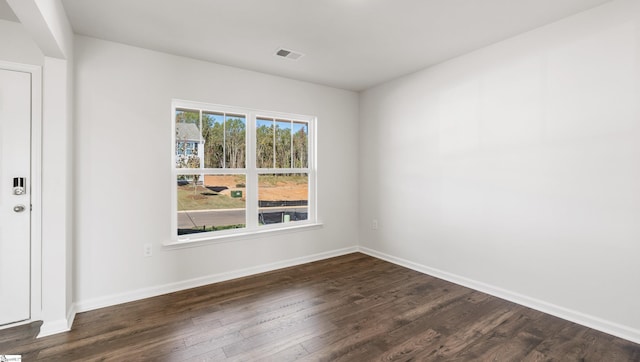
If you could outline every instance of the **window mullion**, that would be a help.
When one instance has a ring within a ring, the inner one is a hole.
[[[222,168],[226,168],[226,132],[227,114],[223,112],[223,130],[222,151],[223,149],[222,156]]]
[[[272,127],[273,131],[272,130],[273,138],[273,145],[272,150],[273,148],[273,168],[276,168],[276,121],[277,120],[273,119]]]
[[[257,118],[255,113],[247,113],[247,120],[246,149],[247,154],[245,160],[247,186],[246,187],[247,192],[246,199],[246,219],[247,230],[256,229],[258,226],[258,189],[257,184],[258,180],[256,162],[257,162],[256,155],[256,127]]]

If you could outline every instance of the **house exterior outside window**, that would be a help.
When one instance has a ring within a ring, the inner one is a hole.
[[[189,165],[193,165],[198,164],[198,167],[204,167],[203,156],[200,151],[204,148],[205,141],[201,136],[197,125],[192,123],[183,123],[175,123],[176,143],[175,151],[176,159],[176,167],[186,167]]]

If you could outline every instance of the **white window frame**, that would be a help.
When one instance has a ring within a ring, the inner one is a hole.
[[[171,202],[171,236],[164,246],[193,246],[199,244],[258,236],[271,233],[298,231],[302,229],[321,227],[317,217],[316,169],[316,117],[312,116],[262,110],[173,99],[171,106]],[[199,110],[201,119],[204,112],[246,115],[246,149],[245,168],[209,168],[191,169],[177,168],[175,150],[176,139],[175,128],[175,115],[177,109]],[[190,175],[193,174],[222,175],[244,174],[246,178],[246,194],[245,199],[246,221],[245,228],[224,230],[182,235],[178,236],[178,213],[176,180],[179,175]],[[256,164],[256,118],[268,118],[308,122],[308,163],[306,168],[265,168],[257,169]],[[307,220],[265,225],[259,225],[258,184],[258,174],[284,174],[286,173],[304,173],[308,175],[308,191]]]

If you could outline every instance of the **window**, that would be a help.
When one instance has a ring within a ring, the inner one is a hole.
[[[233,235],[253,233],[315,224],[315,181],[313,132],[315,117],[254,110],[174,100],[172,104],[173,132],[172,161],[172,196],[174,208],[173,227],[173,240],[180,242],[196,241]]]

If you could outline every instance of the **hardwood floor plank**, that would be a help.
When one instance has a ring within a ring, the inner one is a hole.
[[[191,289],[78,314],[71,331],[39,339],[35,338],[41,326],[39,322],[0,331],[0,354],[21,354],[24,361],[336,361],[616,361],[640,361],[640,345],[615,337],[460,286],[358,253],[343,256]]]
[[[37,335],[43,322],[38,321],[22,326],[15,328],[0,330],[0,345],[9,345],[19,343],[25,340],[33,340]]]
[[[267,345],[270,350],[276,344],[280,344],[283,340],[296,341],[292,344],[297,344],[301,341],[318,334],[327,333],[336,330],[336,326],[322,318],[317,318],[313,317],[302,321],[293,319],[289,321],[289,323],[250,337],[246,337],[240,341],[223,347],[225,354],[230,357],[257,350],[260,350]]]
[[[436,355],[451,359],[470,344],[479,339],[483,336],[514,315],[514,310],[500,308],[504,305],[503,301],[497,301],[501,303],[494,303],[493,299],[478,306],[478,308],[473,310],[477,315],[482,315],[482,318],[477,318],[472,315],[466,315],[456,327],[457,331],[448,335],[447,340]],[[451,331],[453,329],[448,326],[447,330]]]
[[[303,345],[308,352],[315,352],[322,349],[335,348],[335,343],[342,344],[356,343],[363,339],[368,337],[362,333],[371,333],[378,329],[382,329],[398,323],[394,318],[395,314],[388,314],[389,309],[394,309],[394,313],[401,313],[409,308],[405,303],[395,303],[406,296],[396,289],[392,289],[388,294],[364,299],[358,301],[349,305],[343,305],[330,312],[326,317],[333,322],[339,327],[338,331],[323,334],[304,342]]]
[[[371,361],[379,357],[383,352],[379,347],[367,339],[362,339],[343,344],[337,343],[331,348],[322,349],[306,356],[300,359],[300,361],[332,361]]]
[[[460,361],[475,360],[523,360],[525,356],[541,343],[544,337],[539,332],[536,325],[545,315],[539,312],[535,312],[524,307],[514,306],[514,311],[513,316],[503,321],[488,333],[469,345],[455,356],[454,360]],[[542,320],[542,324],[548,321]]]
[[[302,344],[309,352],[313,352],[312,356],[316,356],[321,359],[325,356],[334,356],[333,351],[349,351],[360,348],[365,344],[376,342],[376,346],[380,345],[380,339],[413,322],[405,318],[397,318],[417,306],[416,300],[427,297],[414,294],[415,289],[409,288],[391,289],[394,299],[378,303],[367,309],[362,309],[356,313],[350,314],[345,318],[339,318],[336,322],[340,328],[338,332],[321,335]],[[462,289],[460,294],[453,294],[451,299],[440,299],[431,306],[443,314],[448,311],[457,314],[458,310],[452,311],[458,303],[463,303],[466,296],[471,291]],[[383,349],[399,341],[394,341],[390,343],[383,343]],[[443,323],[452,316],[446,314],[442,319]],[[437,318],[437,313],[429,314],[429,318]],[[350,353],[341,352],[340,355],[349,355]],[[426,293],[424,288],[417,288]]]
[[[231,328],[223,328],[217,323],[210,324],[198,325],[198,332],[190,336],[185,337],[185,344],[187,348],[198,345],[208,345],[214,348],[221,347],[228,344],[240,341],[244,338],[239,331]]]
[[[574,361],[640,361],[640,349],[637,345],[603,333],[601,332],[589,329],[570,322],[560,320],[556,318],[561,323],[566,325],[556,334],[548,337],[534,350],[529,353],[524,360],[529,361],[563,361],[567,360]]]
[[[185,347],[155,357],[154,361],[213,361],[219,361],[227,358],[222,349],[221,344],[230,343],[230,339],[220,338],[222,339],[212,339],[212,340],[189,346],[185,343]]]
[[[380,349],[384,351],[380,357],[380,360],[385,361],[407,361],[415,358],[418,353],[429,349],[433,346],[438,345],[438,340],[442,337],[441,334],[432,329],[425,329],[421,325],[420,328],[416,328],[415,334],[405,334],[405,330],[402,331],[402,337],[391,340],[387,339],[382,343],[384,347]],[[403,330],[401,328],[393,332]]]
[[[434,302],[438,301],[438,304],[433,303],[433,305],[410,323],[385,335],[379,342],[388,353],[388,359],[393,360],[397,360],[399,356],[410,357],[416,357],[419,355],[436,356],[438,351],[446,346],[444,339],[450,337],[435,330],[450,320],[452,313],[457,313],[458,309],[466,303],[471,303],[471,299],[467,299],[471,291],[459,288],[460,295],[456,298],[445,299],[443,298],[436,298]],[[506,321],[512,319],[509,311],[501,311],[494,316],[493,320],[490,319],[484,328],[489,329],[496,325],[502,325]],[[471,327],[466,333],[474,333]],[[475,333],[484,333],[482,330]]]
[[[260,359],[271,361],[294,361],[299,360],[305,356],[309,354],[299,343],[293,346],[274,354],[267,356],[262,356],[265,357]]]
[[[142,356],[137,360],[151,360],[151,357],[171,352],[178,349],[184,349],[183,334],[192,330],[187,327],[192,323],[188,320],[178,323],[173,323],[158,327],[144,329],[128,330],[116,336],[98,336],[92,337],[92,343],[67,344],[49,347],[44,349],[39,353],[38,358],[46,360],[53,359],[72,361],[90,358],[125,359],[135,360],[131,356]],[[131,345],[137,345],[136,349],[131,349]]]

